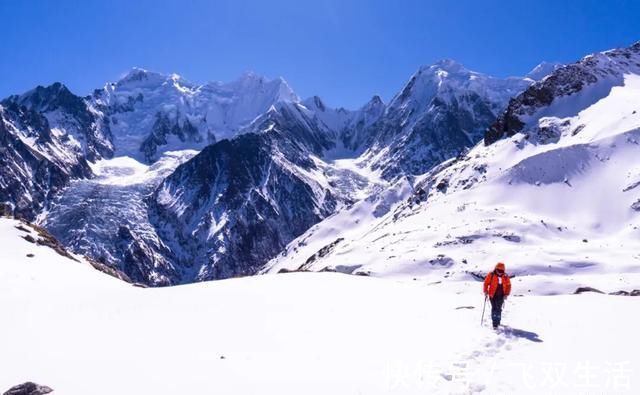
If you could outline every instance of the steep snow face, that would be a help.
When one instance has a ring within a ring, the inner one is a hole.
[[[375,137],[370,149],[365,155],[372,168],[381,170],[385,178],[390,179],[404,175],[416,175],[424,173],[437,164],[457,155],[480,140],[485,129],[506,106],[509,98],[523,91],[532,81],[527,78],[519,78],[499,79],[468,70],[461,65],[451,60],[443,60],[433,65],[420,68],[411,78],[399,94],[392,99],[380,120],[373,125]]]
[[[582,285],[602,287],[605,292],[628,286],[628,279],[638,277],[618,273],[640,273],[640,256],[637,252],[637,240],[640,224],[640,196],[637,191],[640,181],[640,71],[634,59],[637,45],[627,50],[610,51],[585,58],[588,63],[613,65],[620,73],[605,73],[610,77],[587,83],[575,78],[571,81],[576,90],[570,93],[563,89],[545,105],[522,107],[522,113],[514,105],[533,94],[528,91],[516,98],[501,120],[512,114],[523,114],[521,131],[486,146],[480,143],[467,154],[443,163],[418,179],[414,193],[387,215],[371,220],[370,216],[350,219],[353,228],[343,234],[330,220],[320,223],[290,244],[286,254],[270,262],[271,271],[290,270],[342,270],[346,265],[356,272],[382,276],[400,276],[463,279],[482,274],[499,261],[507,262],[508,271],[522,279],[525,290],[544,289],[544,293],[568,293]],[[584,61],[560,69],[529,89],[535,93],[579,67],[590,81],[592,73],[584,70]]]
[[[94,106],[102,112],[113,134],[113,142],[118,156],[127,156],[148,162],[156,160],[163,152],[187,149],[199,149],[220,139],[233,137],[240,129],[248,125],[258,116],[264,113],[274,104],[281,101],[298,101],[297,97],[283,79],[269,80],[248,72],[237,80],[229,83],[215,82],[197,86],[174,74],[165,75],[140,69],[134,69],[117,83],[109,83],[103,89],[95,91],[91,99]]]
[[[329,273],[304,273],[235,279],[187,286],[152,289],[137,288],[92,269],[86,262],[73,261],[21,237],[35,232],[16,229],[17,222],[1,218],[0,223],[0,246],[6,259],[0,260],[0,306],[4,314],[0,331],[0,387],[2,391],[28,379],[49,386],[59,394],[72,395],[233,393],[240,395],[261,393],[290,395],[297,394],[439,394],[484,392],[530,394],[551,393],[562,387],[564,393],[579,393],[585,388],[599,393],[638,394],[640,382],[634,373],[639,369],[636,314],[637,301],[630,297],[591,294],[547,296],[520,295],[519,280],[514,278],[515,295],[507,301],[502,320],[508,326],[497,332],[479,324],[483,302],[478,281],[431,283],[424,281],[394,281]],[[194,328],[207,337],[194,335]]]

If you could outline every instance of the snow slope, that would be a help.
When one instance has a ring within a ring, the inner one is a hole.
[[[573,292],[578,286],[602,287],[607,293],[640,285],[640,256],[637,249],[640,223],[638,186],[640,182],[640,70],[635,59],[640,58],[640,45],[593,55],[578,63],[573,83],[581,88],[568,94],[560,88],[547,105],[535,105],[531,111],[515,106],[534,92],[548,89],[575,67],[560,69],[513,100],[507,113],[519,114],[523,125],[517,133],[487,146],[480,144],[465,155],[447,161],[417,180],[414,193],[380,219],[351,218],[350,230],[340,229],[329,221],[320,223],[290,244],[285,253],[270,262],[268,271],[297,270],[314,256],[313,263],[301,268],[305,270],[340,270],[345,267],[377,276],[419,277],[435,281],[444,278],[463,280],[482,274],[498,261],[505,261],[510,272],[521,278],[526,292],[548,294]],[[579,80],[583,75],[599,76],[595,79]]]
[[[4,257],[0,262],[0,311],[4,312],[0,332],[0,391],[27,380],[43,383],[63,395],[159,394],[347,394],[552,393],[637,393],[640,345],[636,340],[635,298],[592,294],[553,296],[514,296],[506,302],[504,321],[509,327],[498,333],[480,325],[482,298],[478,281],[431,284],[425,281],[398,281],[328,273],[304,273],[253,277],[166,288],[136,288],[22,239],[14,220],[0,219],[0,241]]]

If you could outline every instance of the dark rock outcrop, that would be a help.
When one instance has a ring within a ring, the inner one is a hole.
[[[15,386],[6,391],[3,395],[42,395],[51,393],[54,391],[49,387],[31,382],[27,382],[22,384]]]
[[[595,288],[594,288],[586,286],[584,287],[580,287],[575,290],[574,294],[579,294],[587,292],[591,292],[603,294],[605,293]]]

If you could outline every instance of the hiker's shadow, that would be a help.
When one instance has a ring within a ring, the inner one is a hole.
[[[540,336],[537,333],[520,329],[509,327],[502,327],[502,331],[506,336],[511,337],[523,338],[533,342],[540,343],[544,341],[538,337]]]

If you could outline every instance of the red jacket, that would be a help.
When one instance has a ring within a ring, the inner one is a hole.
[[[490,299],[494,296],[499,284],[499,276],[493,272],[488,273],[484,280],[483,289],[484,293],[489,295]],[[502,278],[503,291],[505,297],[509,295],[511,290],[511,285],[509,276],[505,273],[501,276]]]

